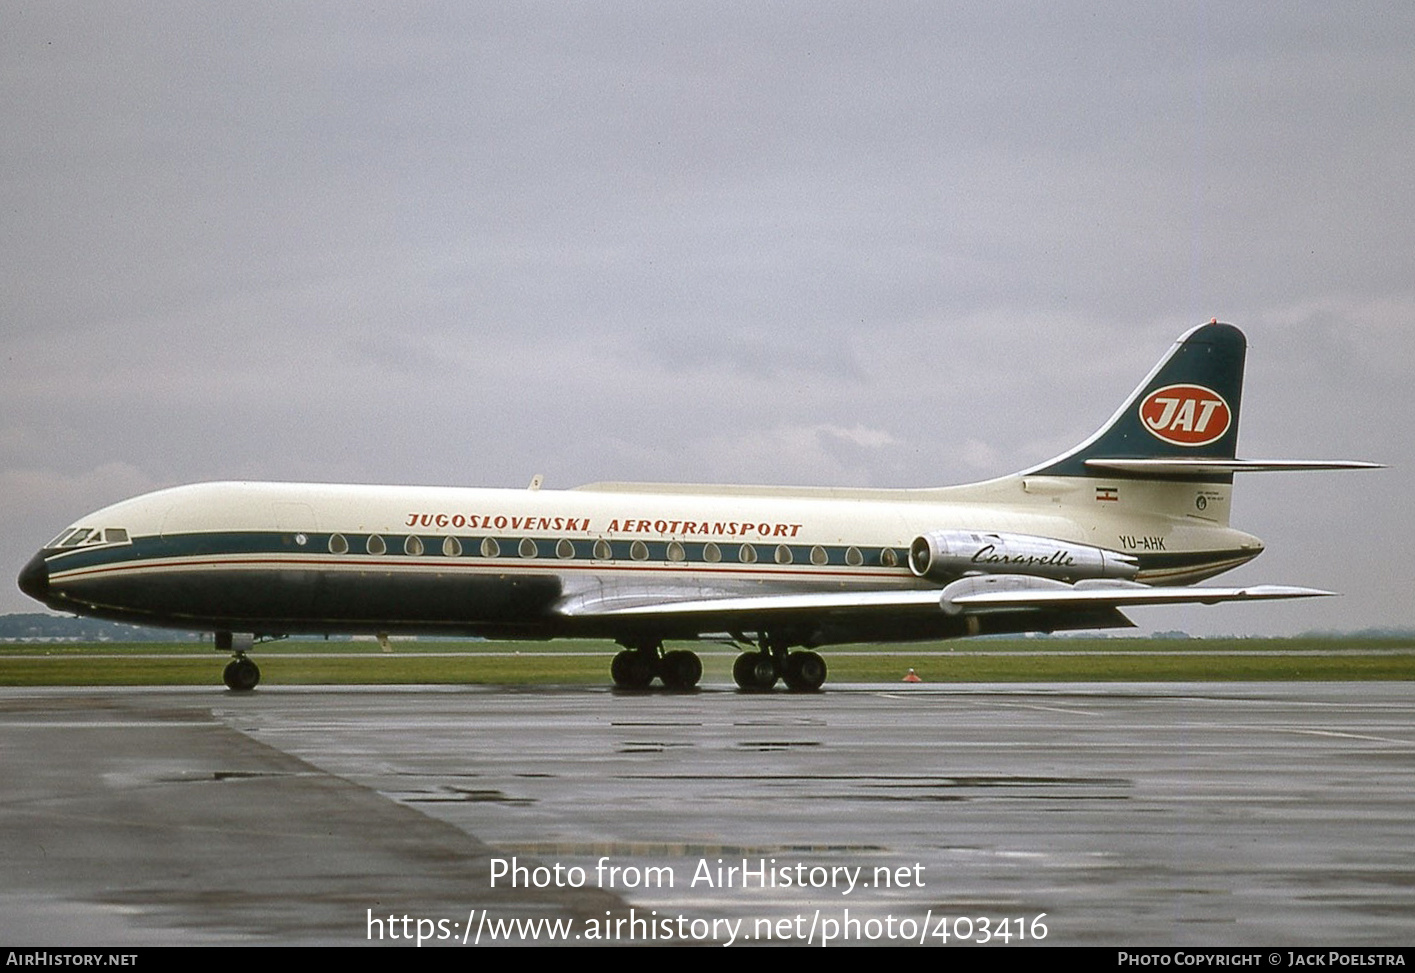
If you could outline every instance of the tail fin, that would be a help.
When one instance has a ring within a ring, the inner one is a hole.
[[[1254,460],[1235,457],[1247,340],[1238,328],[1213,320],[1182,335],[1171,350],[1099,432],[1068,452],[1023,473],[1027,475],[1231,483],[1234,472],[1259,472],[1381,468],[1382,464],[1340,460]]]
[[[1238,328],[1214,321],[1186,332],[1099,432],[1071,450],[1025,473],[1032,475],[1177,479],[1199,476],[1211,482],[1231,482],[1232,472],[1243,463],[1235,460],[1247,340]]]

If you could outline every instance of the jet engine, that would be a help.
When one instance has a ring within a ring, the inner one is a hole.
[[[933,531],[917,537],[911,544],[908,560],[911,571],[918,577],[947,582],[971,574],[1002,574],[1035,576],[1071,582],[1081,579],[1114,578],[1131,580],[1138,572],[1138,561],[1134,557],[1094,546],[1033,535],[971,531],[954,529]]]

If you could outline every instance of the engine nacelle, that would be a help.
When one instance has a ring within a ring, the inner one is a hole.
[[[917,576],[943,581],[978,573],[1025,575],[1071,582],[1089,578],[1133,579],[1138,572],[1138,560],[1132,556],[1088,545],[1033,535],[955,530],[933,531],[919,536],[911,544],[908,560],[911,571]]]

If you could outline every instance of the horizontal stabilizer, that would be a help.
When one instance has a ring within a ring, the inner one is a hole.
[[[1161,477],[1216,475],[1227,475],[1237,472],[1262,472],[1384,468],[1383,464],[1359,461],[1337,460],[1261,460],[1188,458],[1091,458],[1084,461],[1087,468]]]

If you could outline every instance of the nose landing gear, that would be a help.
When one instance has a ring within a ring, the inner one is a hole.
[[[247,691],[253,689],[260,681],[260,671],[258,666],[242,653],[229,662],[223,672],[223,681],[228,688],[234,691]]]
[[[218,652],[232,652],[232,658],[223,671],[223,682],[232,691],[248,691],[254,689],[259,683],[261,675],[259,667],[247,657],[246,652],[254,643],[254,636],[246,634],[234,635],[230,632],[215,632],[215,647]]]

